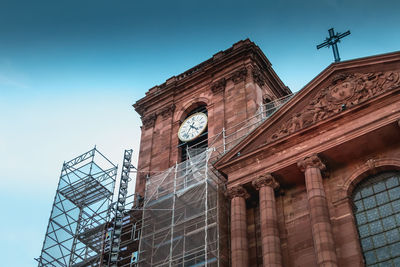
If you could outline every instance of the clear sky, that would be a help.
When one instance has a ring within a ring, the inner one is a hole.
[[[262,49],[285,84],[296,92],[333,61],[332,49],[316,50],[316,45],[324,41],[331,27],[340,32],[350,30],[351,34],[339,43],[340,57],[345,60],[395,51],[400,49],[400,0],[325,0],[303,1],[285,0],[281,1],[193,0],[146,1],[126,0],[35,0],[0,0],[0,202],[2,212],[0,226],[2,241],[0,245],[1,266],[35,266],[33,258],[39,257],[61,168],[62,162],[89,150],[95,145],[116,164],[121,164],[124,148],[134,148],[136,159],[140,137],[140,120],[131,105],[143,96],[147,89],[209,58],[218,51],[226,49],[239,40],[250,38]]]

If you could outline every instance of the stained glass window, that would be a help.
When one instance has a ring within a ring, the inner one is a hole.
[[[359,235],[366,266],[400,266],[400,172],[386,172],[368,178],[355,188],[353,195],[354,211]]]

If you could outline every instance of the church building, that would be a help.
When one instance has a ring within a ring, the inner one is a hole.
[[[297,93],[293,93],[276,74],[270,62],[256,44],[245,39],[181,74],[167,79],[165,83],[153,87],[134,106],[142,121],[136,192],[144,198],[142,229],[138,249],[136,266],[255,266],[311,267],[316,266],[400,266],[400,52],[386,54],[332,63]]]

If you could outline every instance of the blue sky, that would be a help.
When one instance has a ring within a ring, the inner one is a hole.
[[[316,50],[316,45],[324,41],[331,26],[341,33],[349,29],[352,33],[338,44],[342,60],[351,59],[399,50],[400,40],[400,2],[395,0],[301,1],[286,0],[282,1],[219,1],[197,0],[175,1],[95,0],[68,1],[40,0],[36,1],[0,0],[0,203],[2,211],[0,252],[3,266],[34,266],[33,258],[39,256],[61,168],[62,162],[90,149],[95,145],[116,164],[121,164],[124,148],[134,148],[137,156],[140,134],[140,120],[131,105],[143,96],[146,90],[226,49],[239,40],[249,38],[260,46],[285,84],[296,92],[333,61],[331,49]]]

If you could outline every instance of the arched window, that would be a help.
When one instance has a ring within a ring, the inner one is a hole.
[[[208,124],[207,126],[203,132],[199,136],[194,139],[190,141],[184,142],[180,140],[179,143],[180,152],[181,156],[181,162],[186,161],[189,157],[193,157],[203,152],[207,149],[208,145]],[[207,115],[208,116],[206,105],[201,105],[191,110],[185,117],[185,119],[190,117],[192,115],[198,113],[203,113]]]
[[[353,192],[354,212],[361,244],[366,266],[400,266],[400,172],[385,172],[368,178],[357,186]]]

